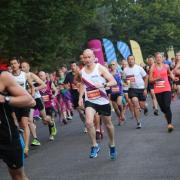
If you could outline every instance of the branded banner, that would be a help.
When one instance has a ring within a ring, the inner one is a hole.
[[[131,49],[133,54],[134,55],[136,64],[141,65],[139,64],[144,63],[142,54],[140,46],[136,41],[132,40],[130,40]]]
[[[88,43],[88,48],[93,50],[93,51],[95,55],[98,60],[99,63],[103,65],[104,65],[104,57],[102,47],[101,41],[97,39],[93,39],[95,40],[90,40]]]
[[[175,58],[175,55],[173,46],[170,46],[167,51],[167,54],[169,59],[174,58]]]
[[[112,60],[113,61],[117,61],[117,59],[113,43],[109,40],[105,38],[103,38],[103,43],[106,55],[107,63],[110,64]]]
[[[123,58],[125,58],[127,61],[127,57],[131,54],[129,46],[124,42],[122,41],[118,41],[117,43],[117,47],[121,54],[122,54]]]

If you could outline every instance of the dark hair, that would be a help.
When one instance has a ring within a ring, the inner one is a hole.
[[[71,61],[70,64],[77,64],[76,61]]]
[[[16,60],[20,65],[20,61],[19,58],[15,57],[13,57],[9,59],[9,65],[11,61]]]
[[[60,68],[64,67],[67,68],[67,65],[66,64],[62,64]]]
[[[131,54],[126,58],[129,59],[129,57],[132,57],[130,56],[135,57]]]
[[[150,55],[147,57],[148,59],[153,58],[154,60],[154,56],[153,55]]]

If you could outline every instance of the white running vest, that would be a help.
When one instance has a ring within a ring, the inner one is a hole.
[[[16,75],[12,74],[18,84],[25,89],[26,89],[26,80],[27,82],[26,77],[26,73],[22,71],[21,71],[19,75]]]
[[[99,73],[99,64],[97,63],[94,69],[90,74],[85,72],[85,68],[84,67],[81,71],[82,79],[83,79],[89,83],[84,82],[85,94],[85,101],[87,101],[91,102],[95,104],[102,105],[109,104],[109,100],[105,90],[105,88],[93,88],[93,86],[89,87],[88,85],[88,83],[90,84],[94,85],[94,83],[104,84],[106,81]],[[104,96],[102,96],[102,94],[103,92]],[[101,94],[100,91],[102,92]]]

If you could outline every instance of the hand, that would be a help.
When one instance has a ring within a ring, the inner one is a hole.
[[[5,96],[1,95],[0,96],[0,103],[5,103]]]

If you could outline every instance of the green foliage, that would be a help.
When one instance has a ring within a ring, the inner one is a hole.
[[[79,56],[79,54],[86,45],[88,39],[106,37],[112,40],[112,41],[123,40],[127,42],[131,39],[137,40],[140,44],[144,55],[152,54],[156,51],[164,51],[169,45],[173,45],[177,51],[180,46],[179,40],[180,34],[180,0],[109,0],[38,0],[0,0],[0,48],[1,56],[5,57],[16,56],[21,56],[31,62],[35,66],[41,69],[52,70],[63,63],[67,63],[71,60]]]

